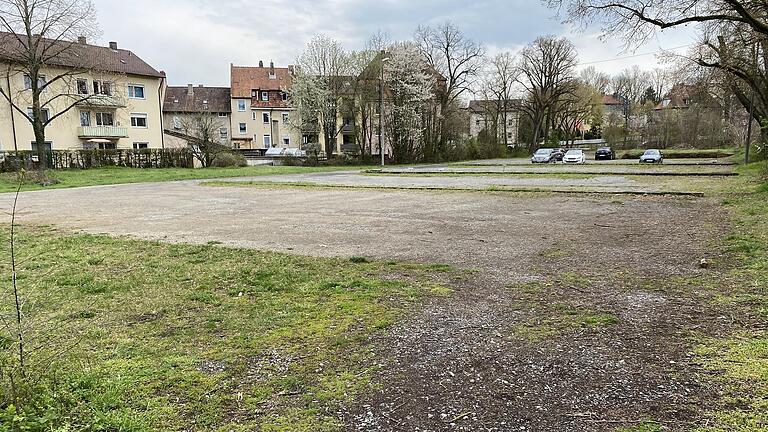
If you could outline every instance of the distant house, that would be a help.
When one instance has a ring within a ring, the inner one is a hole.
[[[293,81],[295,70],[292,65],[285,68],[275,67],[274,63],[270,63],[269,67],[265,67],[262,61],[257,68],[231,65],[231,105],[232,143],[235,148],[246,149],[261,149],[266,150],[273,147],[300,148],[302,143],[302,132],[291,126],[290,119],[293,109],[289,102],[289,92]]]
[[[521,114],[520,112],[521,100],[513,100],[507,101],[506,110],[498,108],[504,104],[496,100],[471,100],[468,107],[469,119],[469,133],[471,138],[477,138],[482,132],[497,123],[499,136],[506,134],[502,142],[509,146],[514,146],[518,144],[518,132]],[[506,129],[504,122],[506,116]]]
[[[655,111],[674,110],[686,109],[690,108],[695,90],[694,86],[685,84],[676,84],[658,105],[654,109]]]
[[[624,120],[627,103],[621,96],[604,94],[602,97],[603,111],[603,125],[620,122],[623,124]]]
[[[230,122],[231,110],[231,93],[229,88],[221,87],[205,87],[201,85],[196,87],[190,84],[186,86],[169,86],[166,91],[163,107],[163,115],[165,128],[166,142],[167,147],[183,147],[187,145],[187,141],[182,136],[184,127],[194,117],[200,115],[211,115],[219,126],[218,131],[218,138],[223,143],[229,143],[231,136],[231,126]]]

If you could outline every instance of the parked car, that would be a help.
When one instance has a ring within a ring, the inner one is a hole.
[[[554,150],[553,155],[555,161],[563,161],[564,155],[565,157],[566,150],[562,148],[559,148]]]
[[[659,164],[663,163],[663,155],[660,150],[654,149],[647,149],[644,153],[640,158],[640,163],[659,163]]]
[[[604,148],[599,148],[595,153],[595,160],[612,160],[616,159],[616,155],[613,149],[609,147],[602,147]]]
[[[554,149],[543,148],[545,149],[540,149],[535,152],[531,159],[531,163],[550,163],[554,161]]]
[[[584,151],[580,149],[571,149],[564,155],[563,162],[567,164],[582,164],[586,163],[586,157]]]

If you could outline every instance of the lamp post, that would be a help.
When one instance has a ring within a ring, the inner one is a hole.
[[[385,53],[382,49],[381,54],[381,66],[380,89],[379,112],[379,129],[378,138],[380,151],[381,161],[381,166],[384,167],[385,165],[384,147],[383,140],[383,109],[384,87],[384,64],[390,60],[391,58],[385,57]]]

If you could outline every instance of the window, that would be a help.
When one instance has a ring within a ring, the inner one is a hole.
[[[131,116],[131,126],[135,128],[147,128],[147,114],[137,113],[132,113]]]
[[[45,141],[44,144],[44,151],[49,152],[52,150],[52,142],[50,141]],[[35,142],[31,142],[31,146],[32,152],[36,153],[38,149],[37,147],[37,143]]]
[[[271,135],[264,135],[263,138],[264,147],[267,148],[271,147]]]
[[[264,124],[269,124],[270,122],[270,117],[269,113],[265,113],[267,112],[263,113],[262,114],[262,119]]]
[[[218,117],[223,118],[229,117],[228,116],[228,114],[226,113],[218,113]]]
[[[174,116],[172,122],[173,120],[173,126],[174,130],[181,130],[182,126],[180,117]]]
[[[240,123],[239,124],[239,133],[242,134],[247,134],[247,124],[242,122]]]
[[[282,138],[283,144],[283,145],[287,147],[290,146],[290,138],[285,136]]]
[[[129,85],[128,88],[128,94],[129,98],[136,99],[145,99],[145,87],[142,85]]]
[[[253,91],[252,89],[251,96],[254,98],[258,96],[258,94],[257,90],[254,89]]]
[[[264,101],[269,101],[269,96],[268,92],[264,91],[262,92],[261,93],[261,100]]]
[[[282,92],[282,100],[284,101],[288,101],[288,94],[286,92]]]
[[[41,111],[42,119],[41,119],[44,123],[50,120],[50,112],[48,108],[42,108]],[[34,117],[33,108],[31,107],[30,106],[27,110],[27,114],[32,120]]]
[[[246,110],[246,101],[244,100],[238,100],[237,103],[237,108],[239,112],[245,112]]]
[[[220,128],[219,132],[220,134],[220,139],[222,140],[226,140],[228,137],[228,129],[226,128]]]
[[[111,113],[96,113],[96,125],[99,126],[114,126],[114,121],[113,114]]]
[[[91,126],[91,113],[87,111],[81,111],[80,114],[80,125],[83,127],[87,127]]]
[[[99,149],[102,150],[115,150],[116,148],[116,143],[99,143]]]
[[[145,142],[134,142],[133,145],[133,149],[148,149],[148,147],[149,143]]]
[[[112,84],[107,81],[98,81],[94,80],[93,84],[94,94],[97,95],[101,95],[112,96]]]
[[[32,89],[32,80],[29,74],[24,74],[24,86],[25,90],[29,90]],[[42,88],[46,86],[47,80],[45,75],[39,75],[38,78],[38,88]]]
[[[83,79],[78,79],[77,82],[77,93],[80,95],[88,95],[88,84],[87,80]]]
[[[287,124],[289,121],[289,113],[282,113],[282,122],[283,124]]]

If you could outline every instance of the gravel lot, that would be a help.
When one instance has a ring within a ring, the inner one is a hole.
[[[664,283],[667,277],[702,274],[697,261],[710,255],[707,242],[721,230],[724,218],[714,200],[702,198],[619,196],[578,196],[496,193],[342,189],[205,187],[193,182],[125,185],[22,193],[20,199],[20,223],[47,223],[78,230],[176,242],[206,243],[213,240],[228,245],[320,256],[367,256],[373,258],[447,264],[476,271],[454,286],[453,296],[433,298],[387,333],[371,341],[379,353],[381,391],[358,400],[342,417],[350,431],[523,431],[603,431],[651,418],[674,430],[684,430],[707,401],[708,392],[697,384],[695,370],[689,366],[689,335],[718,319],[691,294],[682,295]],[[535,326],[561,315],[555,305],[616,316],[618,322],[609,326],[569,328],[538,340],[526,337],[521,325]],[[291,175],[291,182],[325,177]],[[542,283],[536,291],[518,288],[532,282]],[[345,181],[353,174],[343,173],[326,177]],[[13,197],[0,196],[5,211]],[[386,183],[398,177],[369,177]]]

